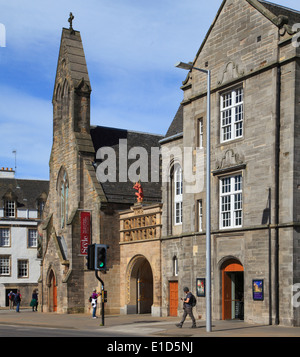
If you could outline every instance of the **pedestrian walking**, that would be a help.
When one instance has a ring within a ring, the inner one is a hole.
[[[17,294],[16,292],[14,300],[15,301],[16,307],[16,311],[17,313],[21,312],[18,310],[20,309],[21,297],[20,290],[17,290]]]
[[[31,299],[30,306],[32,307],[32,311],[37,311],[38,301],[38,296],[36,288],[34,291],[33,289],[32,297],[32,301]]]
[[[177,327],[182,328],[183,324],[184,323],[187,316],[188,315],[189,315],[192,321],[192,327],[190,328],[197,328],[195,318],[193,314],[193,308],[196,304],[196,299],[194,295],[190,292],[188,287],[184,287],[183,291],[185,292],[186,296],[183,300],[183,298],[180,299],[183,301],[183,310],[184,310],[183,314],[182,319],[179,324],[176,324]]]
[[[8,293],[9,303],[9,309],[12,310],[14,309],[14,301],[15,293],[14,295],[13,291],[10,291],[9,295]]]
[[[97,318],[96,313],[97,303],[97,299],[100,294],[96,292],[96,289],[94,289],[92,294],[90,298],[90,301],[93,309],[93,313],[92,316],[94,319]]]

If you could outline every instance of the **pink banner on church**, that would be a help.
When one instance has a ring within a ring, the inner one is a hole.
[[[90,235],[90,212],[81,212],[81,228],[80,247],[80,254],[85,255],[87,255],[88,245],[90,245],[91,238]]]

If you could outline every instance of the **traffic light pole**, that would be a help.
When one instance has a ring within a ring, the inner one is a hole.
[[[104,283],[102,279],[98,276],[98,270],[95,270],[95,275],[96,277],[100,282],[102,286],[101,293],[101,308],[102,322],[101,326],[104,326]]]

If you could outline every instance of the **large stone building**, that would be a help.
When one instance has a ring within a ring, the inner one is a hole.
[[[38,288],[38,282],[40,274],[40,266],[38,226],[42,218],[42,213],[47,197],[50,182],[42,180],[16,179],[14,170],[2,167],[0,170],[0,307],[9,306],[8,294],[11,290],[15,293],[20,290],[22,297],[22,306],[29,306],[31,299],[33,290]]]
[[[127,209],[136,202],[132,179],[146,181],[148,173],[154,175],[156,182],[143,182],[144,202],[149,203],[161,202],[161,193],[159,179],[159,164],[156,171],[150,171],[151,147],[159,147],[158,141],[163,137],[150,134],[98,126],[90,127],[90,101],[91,87],[80,33],[72,29],[72,18],[70,18],[71,24],[69,30],[63,28],[53,96],[53,142],[50,160],[50,182],[49,195],[45,206],[43,223],[40,227],[43,237],[41,275],[39,284],[40,300],[44,311],[56,311],[60,313],[87,312],[91,306],[88,299],[94,289],[101,290],[94,272],[87,270],[86,262],[87,244],[99,243],[109,245],[107,266],[110,270],[101,276],[108,294],[108,301],[106,305],[106,313],[120,313],[120,281],[119,210]],[[141,159],[135,159],[139,153],[134,149],[137,147],[143,148],[142,153],[146,153],[149,164],[145,173],[145,160],[141,169]]]
[[[295,23],[300,23],[300,12],[267,2],[254,0],[225,0],[222,4],[192,64],[197,68],[210,70],[212,75],[211,88],[211,225],[212,283],[212,319],[223,319],[244,318],[246,322],[265,323],[275,323],[300,326],[300,311],[293,299],[293,286],[300,283],[300,237],[299,233],[300,131],[300,82],[299,43],[295,43]],[[164,150],[172,152],[171,157],[163,157],[163,169],[162,256],[162,314],[177,314],[181,307],[178,303],[183,287],[187,284],[198,296],[197,310],[205,319],[206,309],[203,286],[206,273],[205,241],[206,225],[206,178],[205,165],[206,159],[207,87],[206,75],[194,68],[188,72],[182,87],[184,98],[167,135],[161,143]]]

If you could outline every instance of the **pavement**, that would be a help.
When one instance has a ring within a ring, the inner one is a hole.
[[[262,325],[250,324],[240,320],[228,320],[224,321],[220,320],[212,322],[212,332],[206,332],[206,324],[205,320],[197,320],[197,328],[191,329],[191,321],[188,317],[181,329],[174,325],[180,321],[180,317],[154,317],[149,314],[135,315],[109,315],[105,316],[105,325],[101,326],[101,316],[95,320],[89,314],[64,314],[33,312],[29,309],[21,309],[19,314],[15,310],[11,310],[0,308],[0,325],[19,325],[60,329],[104,331],[119,334],[128,334],[131,336],[143,337],[147,336],[160,338],[169,337],[187,338],[204,337],[296,337],[300,338],[300,327],[290,327],[271,325]]]

